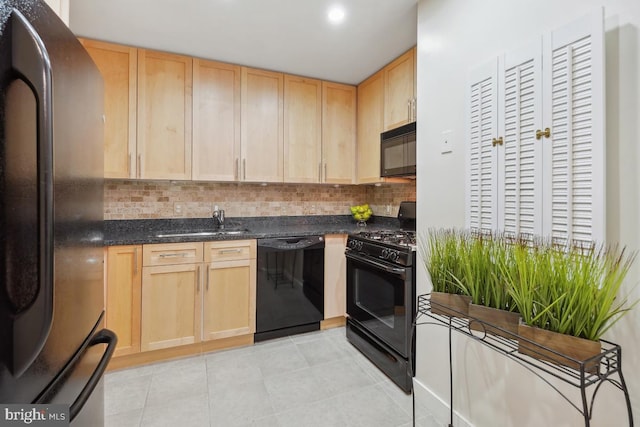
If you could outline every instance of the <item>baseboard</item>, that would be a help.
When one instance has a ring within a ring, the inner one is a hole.
[[[320,329],[323,330],[344,326],[346,325],[346,317],[342,316],[337,316],[339,317],[335,317],[327,319],[321,321],[320,325]]]
[[[254,334],[240,335],[242,336],[231,337],[185,345],[151,351],[148,351],[116,357],[112,358],[106,370],[110,371],[144,365],[146,364],[170,360],[197,355],[214,351],[252,345],[254,344]]]
[[[450,405],[422,383],[414,377],[413,386],[415,397],[416,405],[420,405],[427,409],[428,412],[432,414],[433,418],[437,421],[439,425],[450,426]],[[458,427],[474,427],[472,423],[471,423],[454,410],[453,419],[453,426]]]

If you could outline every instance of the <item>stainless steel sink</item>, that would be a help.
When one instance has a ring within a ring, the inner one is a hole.
[[[188,232],[168,233],[164,233],[156,234],[156,237],[161,238],[189,237],[203,237],[231,235],[239,235],[244,234],[249,230],[243,229],[241,230],[222,230],[199,232]]]

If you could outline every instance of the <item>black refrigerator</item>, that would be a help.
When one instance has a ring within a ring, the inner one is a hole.
[[[11,410],[0,410],[0,425],[13,425],[2,416],[15,416],[15,406],[20,405],[26,410],[35,405],[67,406],[72,426],[102,426],[104,418],[103,374],[115,347],[117,337],[104,327],[103,250],[103,83],[99,72],[75,36],[44,2],[37,0],[0,0],[0,408],[10,406]]]

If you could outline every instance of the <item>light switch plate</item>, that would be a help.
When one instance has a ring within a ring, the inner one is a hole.
[[[445,130],[441,132],[441,137],[440,148],[441,154],[445,154],[450,153],[453,151],[453,131],[451,130]]]

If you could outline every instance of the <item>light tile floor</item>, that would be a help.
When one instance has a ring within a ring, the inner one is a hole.
[[[252,346],[108,373],[105,378],[105,427],[154,427],[158,426],[181,427],[412,427],[412,399],[395,385],[346,340],[344,327],[328,330],[263,342]],[[416,427],[434,427],[438,425],[425,409],[416,405]]]

